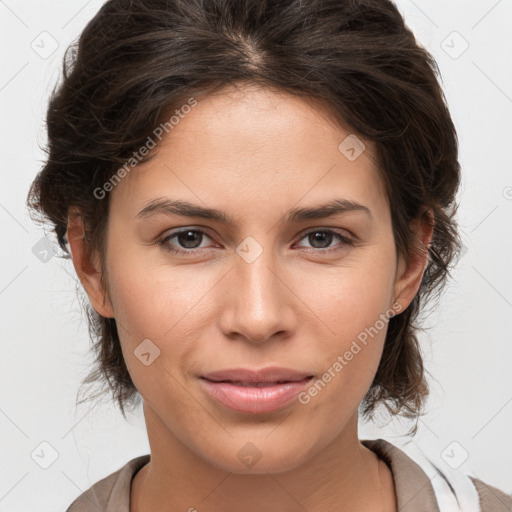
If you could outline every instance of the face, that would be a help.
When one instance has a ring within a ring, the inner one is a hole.
[[[398,313],[407,305],[407,297],[399,295],[408,285],[400,277],[387,198],[375,161],[375,148],[368,140],[362,153],[354,159],[361,147],[350,150],[349,132],[329,121],[316,106],[298,98],[252,87],[228,88],[202,99],[165,135],[153,159],[129,172],[111,192],[105,263],[108,279],[108,302],[100,304],[89,287],[91,300],[99,313],[116,318],[126,365],[145,403],[146,418],[158,423],[162,436],[175,440],[212,465],[234,472],[286,471],[305,462],[338,438],[357,415],[358,406],[371,385],[382,353],[390,307]],[[232,397],[231,405],[217,399],[220,385],[208,386],[201,377],[210,372],[233,368],[258,369],[276,366],[287,368],[314,378],[289,387],[282,402],[265,403],[259,412],[243,410],[247,403]],[[182,215],[177,212],[178,201],[222,213],[225,218]],[[244,453],[265,455],[253,470],[240,463]],[[352,206],[335,212],[317,210],[325,204]],[[175,203],[162,208],[161,201]]]

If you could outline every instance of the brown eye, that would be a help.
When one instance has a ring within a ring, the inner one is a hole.
[[[189,228],[172,233],[159,241],[158,245],[162,246],[166,251],[174,253],[191,254],[198,249],[202,249],[205,247],[200,247],[202,241],[204,237],[211,238],[202,230]],[[171,245],[171,241],[176,239],[175,245]]]
[[[310,231],[303,236],[302,239],[307,239],[313,249],[317,249],[324,252],[330,252],[344,249],[346,245],[353,245],[353,241],[337,231],[330,229],[316,229]],[[337,239],[342,242],[342,247],[330,247],[332,241]]]

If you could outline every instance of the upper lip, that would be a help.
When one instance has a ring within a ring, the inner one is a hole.
[[[211,372],[201,375],[201,377],[211,381],[254,382],[287,382],[300,381],[312,376],[312,374],[281,367],[267,367],[267,368],[251,370],[253,369],[236,368],[220,370]]]

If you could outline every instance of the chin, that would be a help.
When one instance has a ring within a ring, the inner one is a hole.
[[[242,443],[233,442],[223,450],[209,454],[205,457],[211,465],[228,472],[243,475],[243,474],[252,475],[272,473],[281,473],[293,470],[305,462],[307,458],[307,454],[297,450],[297,446],[291,446],[287,447],[282,445],[278,448],[267,442],[254,440],[254,442],[244,440]]]

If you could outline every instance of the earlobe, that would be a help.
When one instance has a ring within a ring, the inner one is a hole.
[[[99,254],[95,251],[91,251],[85,239],[83,221],[81,214],[77,208],[70,208],[68,214],[67,237],[75,270],[86,292],[93,307],[97,313],[104,317],[114,318],[113,308],[106,289],[102,279],[101,265]]]
[[[417,250],[410,252],[410,260],[407,266],[404,259],[400,258],[397,270],[397,278],[395,284],[394,302],[400,304],[401,308],[400,311],[404,311],[414,299],[420,287],[424,273],[428,263],[429,249],[433,233],[434,221],[433,211],[430,208],[420,219],[416,219],[411,225],[411,228],[415,234],[419,246]]]

